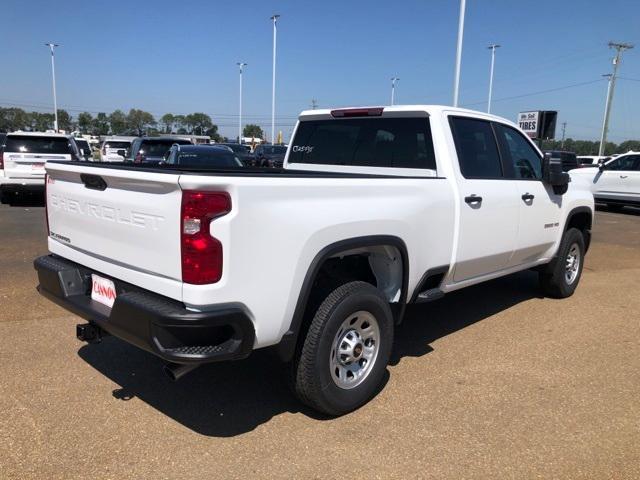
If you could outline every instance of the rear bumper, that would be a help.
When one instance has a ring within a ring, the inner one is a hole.
[[[204,312],[188,311],[182,303],[113,279],[118,294],[111,309],[91,299],[91,274],[96,273],[104,277],[108,277],[60,257],[49,255],[35,259],[34,264],[39,279],[38,292],[64,308],[96,325],[105,331],[127,342],[154,354],[169,362],[196,364],[245,358],[252,352],[255,337],[253,324],[244,308],[237,305],[219,305],[215,310]]]
[[[44,177],[36,178],[15,178],[0,176],[0,186],[3,190],[7,189],[18,190],[16,189],[31,190],[37,190],[44,191]]]

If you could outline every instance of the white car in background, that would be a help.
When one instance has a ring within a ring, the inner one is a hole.
[[[612,158],[609,156],[589,155],[587,156],[577,156],[578,163],[580,168],[590,167],[591,166],[595,166]]]
[[[611,209],[619,209],[625,206],[640,206],[640,152],[631,151],[620,155],[605,162],[598,167],[583,168],[571,171],[572,176],[589,179],[592,192],[596,201],[606,203]]]
[[[67,161],[80,159],[80,152],[72,136],[58,133],[24,132],[19,131],[7,134],[4,143],[4,148],[0,150],[0,198],[3,203],[11,203],[11,200],[21,195],[40,192],[44,192],[45,163],[50,160]]]
[[[130,136],[113,136],[111,137],[107,137],[103,142],[100,149],[100,158],[102,162],[120,162],[124,161],[124,156],[119,154],[118,151],[127,150],[130,148],[133,141],[136,137]]]

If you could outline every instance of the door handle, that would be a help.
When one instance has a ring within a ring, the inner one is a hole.
[[[474,194],[467,196],[464,199],[466,203],[471,205],[474,204],[480,204],[482,201],[482,197]]]
[[[526,202],[530,201],[534,201],[532,200],[536,197],[534,195],[527,192],[521,196],[522,200]]]
[[[628,177],[627,175],[620,175],[620,178],[624,179]]]

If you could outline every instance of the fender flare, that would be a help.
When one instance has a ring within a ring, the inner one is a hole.
[[[563,229],[563,235],[567,230],[572,218],[578,214],[586,213],[590,216],[591,226],[586,232],[584,237],[585,245],[585,254],[588,250],[590,245],[591,239],[591,227],[593,226],[594,212],[590,207],[586,206],[580,206],[572,209],[567,215]]]
[[[388,245],[397,248],[400,253],[403,268],[401,294],[394,313],[396,325],[401,322],[406,307],[408,290],[409,268],[407,248],[405,242],[398,237],[389,235],[369,235],[341,240],[324,247],[314,258],[308,268],[299,292],[297,302],[289,328],[277,345],[277,352],[282,361],[288,362],[292,359],[296,349],[301,328],[303,324],[305,310],[311,294],[313,284],[322,266],[327,259],[345,251],[365,247]]]

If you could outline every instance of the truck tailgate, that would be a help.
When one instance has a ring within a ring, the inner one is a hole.
[[[46,188],[51,252],[65,256],[66,249],[73,249],[73,261],[98,269],[97,265],[113,267],[109,273],[114,276],[130,273],[135,274],[135,283],[145,288],[143,277],[181,281],[180,226],[181,190],[179,184],[179,175],[127,170],[103,169],[84,165],[49,163],[47,167],[48,178]],[[171,296],[176,297],[180,296],[179,286]],[[120,278],[133,283],[134,278]]]

